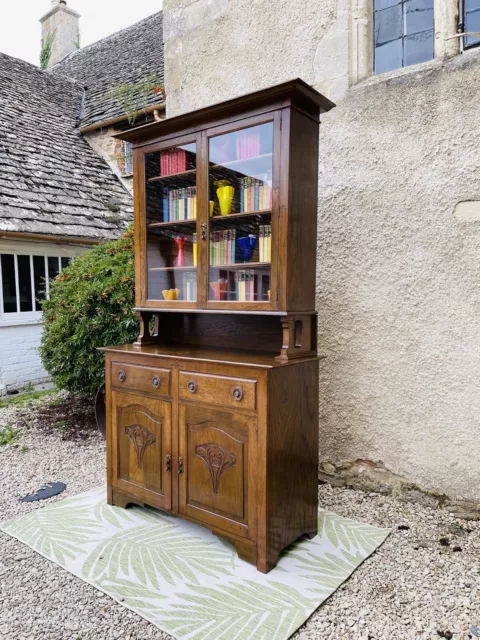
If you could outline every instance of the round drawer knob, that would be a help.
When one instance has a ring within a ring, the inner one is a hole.
[[[152,384],[155,389],[158,389],[160,386],[160,377],[156,376],[152,378]]]
[[[121,370],[118,373],[118,378],[121,383],[124,383],[126,380],[126,376],[127,378],[125,371]]]
[[[192,380],[188,382],[187,386],[188,390],[192,393],[195,393],[197,390],[197,385],[196,381]]]
[[[244,395],[243,391],[241,387],[237,386],[232,390],[232,395],[234,400],[239,401],[241,401],[242,400]]]

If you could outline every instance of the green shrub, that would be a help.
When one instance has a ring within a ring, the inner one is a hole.
[[[93,396],[104,379],[104,355],[96,348],[131,343],[138,336],[138,321],[134,310],[134,270],[133,233],[130,228],[121,239],[97,247],[77,258],[50,283],[50,299],[43,302],[44,329],[40,349],[43,365],[52,377],[57,387],[76,393]]]

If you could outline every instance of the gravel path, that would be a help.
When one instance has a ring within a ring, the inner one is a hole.
[[[470,630],[472,625],[480,625],[480,522],[461,522],[446,513],[377,494],[320,486],[321,505],[339,514],[394,530],[384,545],[310,619],[295,636],[295,640],[319,639],[392,640],[453,638],[457,640],[475,637]],[[11,538],[0,533],[0,639],[5,640],[41,639],[50,640],[109,640],[115,638],[126,640],[166,639],[170,637],[109,598]],[[25,452],[19,447],[0,447],[0,519],[5,519],[45,505],[20,503],[18,499],[50,481],[58,480],[67,483],[67,491],[52,500],[61,499],[100,485],[104,481],[105,445],[97,435],[78,442],[63,440],[59,430],[50,433],[39,429],[33,420],[31,426],[20,434],[20,445],[29,448]],[[23,409],[0,408],[0,425],[15,424]]]

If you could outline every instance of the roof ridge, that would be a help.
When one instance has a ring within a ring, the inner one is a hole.
[[[55,82],[61,81],[65,81],[71,84],[81,88],[83,86],[75,79],[70,77],[59,75],[53,75],[47,72],[49,70],[44,69],[33,63],[29,62],[25,60],[0,51],[0,55],[7,59],[14,61],[23,65],[31,71],[41,74],[45,78],[47,78]]]
[[[117,31],[105,37],[90,44],[75,50],[65,56],[54,65],[47,70],[48,71],[54,70],[60,66],[66,61],[78,56],[90,49],[104,43],[109,40],[116,38],[120,35],[136,27],[142,23],[147,21],[162,14],[164,10],[161,10],[150,15],[140,20],[135,23]]]

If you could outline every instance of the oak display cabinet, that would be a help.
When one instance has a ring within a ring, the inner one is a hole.
[[[150,505],[207,527],[232,541],[240,555],[265,573],[274,567],[282,550],[300,536],[317,534],[318,394],[318,360],[316,348],[315,279],[319,137],[319,115],[334,104],[299,79],[217,105],[124,132],[118,136],[134,145],[136,307],[142,328],[135,344],[106,348],[108,503],[126,507],[130,503]]]

